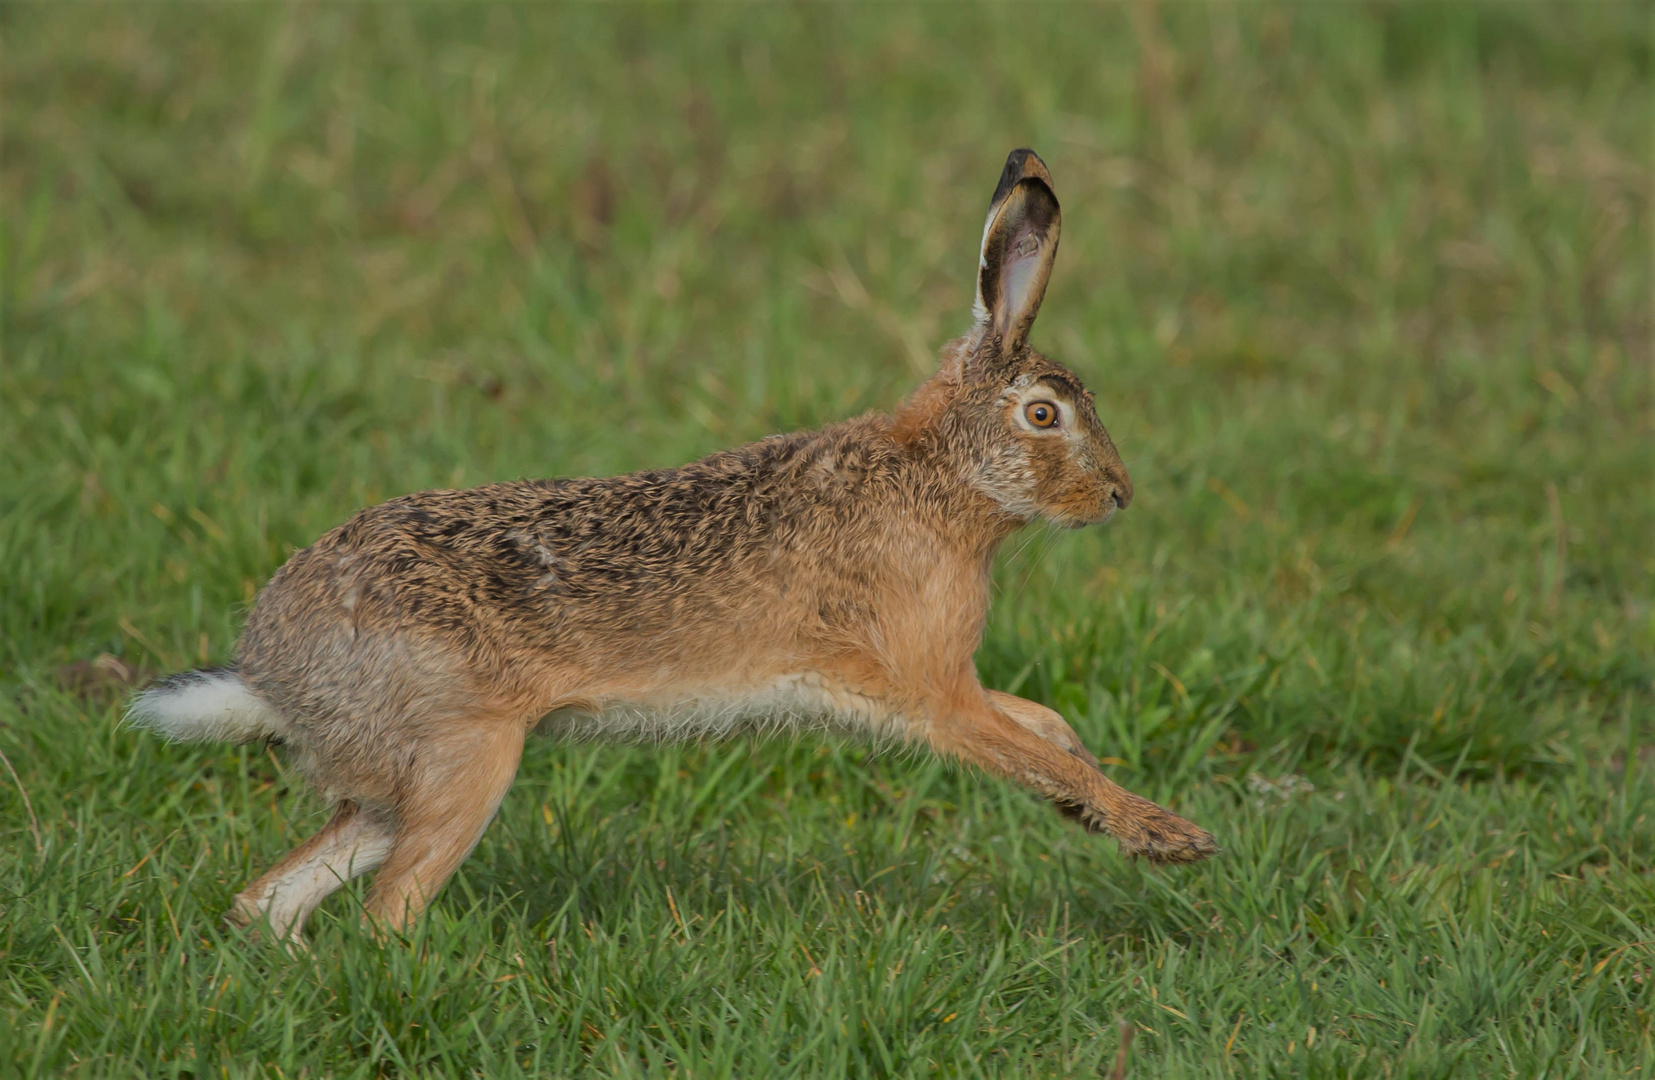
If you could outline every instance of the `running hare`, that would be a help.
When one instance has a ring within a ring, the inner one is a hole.
[[[1027,345],[1058,246],[1060,213],[1048,169],[1032,151],[1009,155],[983,230],[972,331],[946,348],[938,372],[894,411],[757,442],[678,468],[605,479],[523,481],[409,495],[362,511],[289,560],[263,591],[240,639],[235,667],[170,676],[134,699],[131,718],[173,739],[273,740],[291,747],[299,767],[336,808],[329,824],[239,894],[228,917],[298,940],[305,917],[346,879],[379,869],[366,906],[371,916],[400,928],[425,907],[476,844],[514,778],[527,733],[538,726],[556,736],[657,740],[713,737],[752,727],[807,726],[907,739],[1027,785],[1089,829],[1115,836],[1124,852],[1164,862],[1192,862],[1217,850],[1209,833],[1110,782],[1061,716],[1039,704],[980,686],[973,663],[989,607],[991,562],[1002,540],[1037,517],[1073,527],[1104,521],[1132,499],[1131,481],[1078,378]]]

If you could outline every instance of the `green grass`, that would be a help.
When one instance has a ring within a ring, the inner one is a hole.
[[[1090,1076],[1111,1071],[1128,1024],[1131,1076],[1655,1076],[1655,699],[1650,6],[1607,3],[1010,6],[4,5],[0,143],[0,746],[18,774],[0,773],[0,1076]],[[982,664],[985,680],[1060,708],[1121,781],[1214,829],[1226,854],[1197,868],[1131,865],[1018,789],[917,757],[807,741],[648,750],[534,745],[494,827],[413,938],[381,948],[356,927],[357,889],[327,904],[302,959],[243,941],[218,921],[237,887],[321,822],[322,806],[261,748],[173,747],[119,728],[116,692],[75,687],[63,668],[108,653],[152,672],[226,660],[252,592],[291,553],[362,505],[422,487],[635,469],[895,402],[966,320],[977,231],[1004,152],[1027,143],[1047,158],[1066,211],[1064,248],[1035,340],[1090,381],[1139,494],[1108,530],[1030,533],[1007,548]]]

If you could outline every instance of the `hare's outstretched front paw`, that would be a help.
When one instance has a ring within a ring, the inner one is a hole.
[[[1147,800],[1118,788],[1122,797],[1115,801],[1102,825],[1104,830],[1117,838],[1123,854],[1133,857],[1141,856],[1157,863],[1191,863],[1215,854],[1220,850],[1209,832]]]
[[[984,690],[986,699],[1000,722],[986,718],[976,723],[962,722],[954,733],[956,752],[1023,781],[1050,799],[1059,811],[1092,832],[1108,834],[1118,839],[1123,854],[1162,863],[1191,863],[1217,853],[1220,848],[1206,830],[1115,784],[1102,772],[1097,761],[1058,713],[1037,703],[995,690]]]
[[[1195,862],[1218,853],[1220,849],[1209,832],[1145,799],[1112,785],[1114,790],[1108,807],[1060,802],[1055,804],[1061,813],[1082,825],[1090,832],[1113,836],[1118,841],[1122,854],[1134,858],[1141,857],[1163,864]]]
[[[1161,811],[1158,819],[1145,825],[1141,837],[1120,838],[1120,848],[1123,853],[1134,857],[1143,856],[1156,863],[1192,863],[1218,853],[1220,849],[1211,833],[1169,812]]]

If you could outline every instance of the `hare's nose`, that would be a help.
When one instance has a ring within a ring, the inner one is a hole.
[[[1133,487],[1129,478],[1123,474],[1110,485],[1110,495],[1117,508],[1124,509],[1129,505],[1133,497]]]

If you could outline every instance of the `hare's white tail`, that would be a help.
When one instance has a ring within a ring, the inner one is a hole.
[[[173,741],[223,741],[244,742],[282,736],[286,726],[281,716],[253,694],[232,667],[185,672],[165,678],[136,695],[127,710],[126,721],[135,726],[148,728]]]

